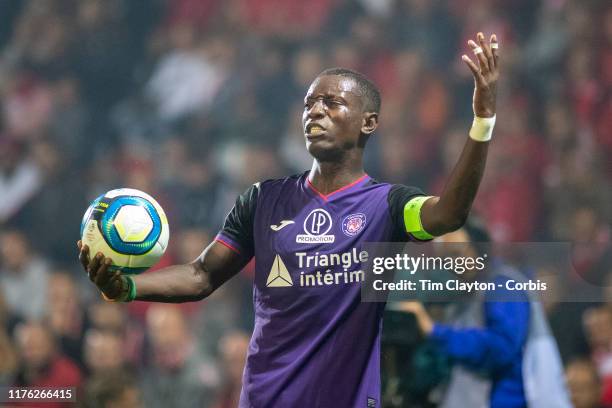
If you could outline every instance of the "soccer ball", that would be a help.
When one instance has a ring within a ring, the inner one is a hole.
[[[169,228],[166,216],[160,205],[149,195],[136,189],[122,188],[109,191],[95,199],[90,205],[84,215],[80,231],[82,242],[90,248],[90,257],[100,252],[113,260],[110,270],[120,270],[124,273],[135,274],[145,271],[156,263],[166,250],[169,238]]]

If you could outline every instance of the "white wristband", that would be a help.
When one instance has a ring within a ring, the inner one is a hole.
[[[485,142],[491,140],[494,126],[496,118],[496,114],[492,117],[488,118],[475,117],[471,128],[469,132],[469,137],[476,141]]]

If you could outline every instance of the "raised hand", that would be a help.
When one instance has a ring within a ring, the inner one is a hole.
[[[477,41],[469,40],[468,44],[478,61],[478,65],[467,55],[462,55],[462,59],[471,71],[474,77],[475,85],[475,89],[473,99],[473,106],[474,114],[478,117],[484,118],[493,117],[496,112],[496,86],[499,75],[498,66],[498,42],[495,34],[491,35],[489,43],[486,43],[483,33],[479,32],[476,37]]]
[[[126,278],[122,276],[120,270],[112,271],[109,268],[113,261],[109,258],[105,258],[102,253],[98,253],[90,259],[88,246],[83,244],[80,240],[76,243],[79,250],[79,260],[84,269],[88,274],[89,278],[98,288],[102,293],[106,300],[117,301],[122,301],[126,299],[129,293],[129,286]]]

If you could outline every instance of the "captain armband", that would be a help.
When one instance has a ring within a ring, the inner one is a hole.
[[[421,221],[421,210],[423,205],[431,196],[418,196],[410,200],[405,204],[403,213],[404,217],[404,225],[405,231],[414,237],[419,240],[430,240],[434,238],[434,236],[428,233],[423,227]]]

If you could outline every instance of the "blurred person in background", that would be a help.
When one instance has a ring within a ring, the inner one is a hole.
[[[475,292],[470,298],[449,306],[445,323],[436,322],[419,301],[400,302],[398,309],[413,313],[420,330],[438,352],[448,357],[454,366],[440,401],[440,407],[455,408],[489,406],[493,408],[571,408],[563,374],[563,368],[556,344],[552,336],[541,303],[525,291],[510,291],[503,286],[510,279],[520,282],[528,280],[518,271],[503,264],[498,259],[484,277],[475,269],[466,271],[460,278],[467,280],[493,281],[496,285],[495,293],[489,292],[482,296]],[[470,218],[463,228],[436,239],[442,243],[462,243],[460,256],[475,258],[483,254],[483,245],[491,241],[489,234],[482,224]]]
[[[14,327],[18,324],[18,319],[13,316],[8,308],[1,291],[0,292],[0,387],[5,386],[10,386],[13,382],[18,366],[19,362],[16,348],[12,340],[12,335]]]
[[[118,336],[122,339],[121,344],[123,348],[122,353],[123,359],[133,367],[141,367],[145,359],[144,353],[145,337],[145,330],[144,325],[139,319],[135,319],[123,308],[119,304],[100,300],[90,305],[88,309],[88,314],[90,321],[90,330],[102,333],[110,333],[113,338]]]
[[[50,329],[42,323],[31,321],[18,326],[15,333],[15,342],[19,352],[20,366],[13,386],[22,387],[70,387],[79,388],[83,379],[82,373],[76,364],[61,353],[57,344],[57,340]],[[46,403],[45,405],[51,408],[59,408],[72,406],[74,404],[67,402]],[[33,403],[25,405],[34,407],[39,405]]]
[[[42,172],[38,165],[26,154],[24,144],[11,138],[6,135],[0,135],[0,198],[0,227],[9,222],[32,198],[39,190],[42,184]]]
[[[249,341],[249,335],[245,332],[231,332],[224,336],[219,342],[220,354],[220,369],[223,373],[222,385],[220,386],[220,390],[213,408],[233,408],[239,406],[242,378]]]
[[[157,108],[158,114],[163,120],[170,122],[179,120],[192,113],[205,110],[211,105],[227,78],[231,70],[232,52],[231,46],[226,39],[222,37],[202,38],[196,26],[191,24],[182,24],[171,27],[169,36],[172,46],[165,55],[161,57],[146,87],[146,96],[153,101]]]
[[[602,399],[602,393],[601,382],[594,364],[589,360],[577,358],[570,362],[565,369],[568,385],[570,391],[572,403],[575,408],[606,408],[612,405],[603,405],[601,401]]]
[[[611,272],[612,262],[612,245],[610,224],[606,222],[601,211],[588,203],[579,203],[569,215],[569,222],[573,230],[572,263],[578,276],[586,281],[599,287],[603,287]]]
[[[80,395],[78,407],[81,408],[137,408],[148,407],[143,404],[142,393],[134,376],[128,373],[122,371],[118,372],[95,375],[85,383],[83,393]]]
[[[178,408],[207,407],[212,404],[215,394],[215,388],[219,382],[217,370],[213,362],[204,360],[198,349],[189,323],[179,308],[173,305],[156,305],[151,306],[147,311],[147,333],[151,345],[148,364],[144,369],[141,378],[141,386],[146,407],[157,408],[174,407]]]
[[[45,318],[58,341],[60,348],[65,355],[83,367],[83,362],[82,358],[83,350],[83,339],[84,333],[89,323],[87,317],[85,308],[77,284],[72,275],[64,271],[56,271],[50,275],[47,290],[47,306],[45,314]]]
[[[91,327],[102,330],[106,330],[119,333],[124,332],[129,323],[125,311],[121,306],[111,302],[97,302],[90,304],[88,311],[91,321]]]
[[[585,335],[590,348],[590,358],[597,370],[603,397],[601,401],[605,406],[612,406],[612,310],[609,304],[593,307],[586,310],[582,316]]]
[[[7,330],[3,327],[0,327],[0,387],[6,387],[10,386],[14,383],[15,375],[16,375],[19,362],[16,350],[11,337]]]
[[[32,249],[29,242],[23,232],[19,230],[0,231],[0,288],[11,311],[24,320],[39,319],[45,315],[47,302],[47,290],[50,271],[47,263],[44,258],[39,257]]]
[[[68,164],[70,163],[68,155],[63,151],[61,146],[46,137],[30,143],[30,156],[40,170],[43,183],[40,188],[28,203],[24,206],[19,218],[14,221],[27,235],[33,248],[42,255],[60,265],[66,264],[66,240],[72,241],[73,232],[67,225],[78,225],[81,216],[80,211],[86,204],[81,186],[73,182]],[[47,239],[39,239],[43,236]]]
[[[125,340],[121,333],[109,330],[94,329],[92,328],[85,333],[84,358],[89,377],[90,376],[105,375],[111,375],[126,371],[129,369],[125,356]]]

